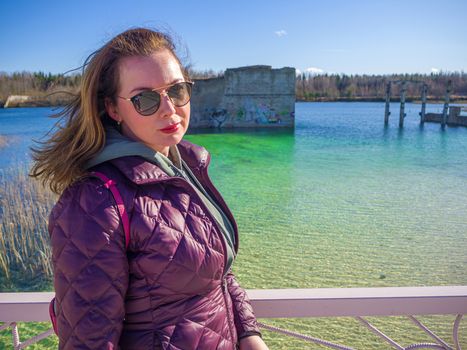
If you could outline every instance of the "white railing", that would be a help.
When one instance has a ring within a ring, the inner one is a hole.
[[[256,315],[260,318],[288,318],[311,317],[354,317],[363,325],[394,348],[402,350],[420,348],[432,349],[461,350],[459,338],[459,326],[463,315],[467,313],[467,286],[445,286],[441,287],[385,287],[381,288],[303,289],[254,290],[247,292],[252,300]],[[406,347],[400,345],[362,317],[364,316],[406,316],[431,338],[432,343],[412,344]],[[452,340],[454,347],[450,346],[447,341],[442,339],[420,322],[412,315],[451,315],[456,315],[452,330]],[[263,328],[335,349],[350,350],[350,347],[270,326],[260,323]]]
[[[394,348],[401,349],[429,348],[434,349],[461,349],[459,338],[459,327],[462,315],[467,314],[467,286],[443,286],[441,287],[395,287],[373,288],[341,288],[251,290],[247,291],[258,318],[289,318],[312,317],[354,317],[363,325]],[[0,330],[8,328],[12,330],[14,350],[19,350],[52,334],[52,329],[21,343],[16,325],[17,322],[40,322],[49,321],[48,310],[48,305],[54,294],[50,293],[0,293],[0,324]],[[366,320],[363,316],[397,316],[405,315],[431,338],[432,343],[414,344],[404,347],[395,342]],[[451,315],[457,315],[454,322],[452,334],[454,347],[450,346],[448,341],[441,339],[412,315]],[[352,348],[327,341],[260,323],[261,328],[277,332],[337,349],[352,349]]]

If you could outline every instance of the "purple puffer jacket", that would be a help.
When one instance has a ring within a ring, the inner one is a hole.
[[[260,334],[250,302],[244,290],[240,287],[231,271],[224,271],[226,244],[220,230],[191,185],[182,178],[167,176],[160,168],[140,157],[130,156],[108,161],[94,168],[116,181],[130,218],[130,243],[127,250],[121,221],[112,194],[98,178],[87,177],[70,186],[62,195],[50,215],[49,228],[51,239],[55,280],[57,323],[61,349],[191,349],[238,349],[239,338]],[[181,156],[207,191],[219,204],[233,224],[236,238],[235,252],[238,250],[238,233],[235,221],[228,207],[210,180],[207,172],[210,156],[204,148],[182,140],[178,145]]]

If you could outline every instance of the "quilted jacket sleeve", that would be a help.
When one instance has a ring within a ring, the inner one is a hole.
[[[228,290],[232,300],[234,312],[234,319],[235,325],[239,339],[253,335],[261,335],[251,303],[244,289],[240,286],[231,270],[226,276]]]
[[[128,284],[128,266],[123,232],[120,223],[120,219],[111,193],[96,179],[87,179],[79,183],[73,185],[64,192],[52,211],[49,220],[49,231],[51,240],[54,275],[54,284],[56,295],[56,314],[60,349],[117,349],[124,318],[124,299]]]

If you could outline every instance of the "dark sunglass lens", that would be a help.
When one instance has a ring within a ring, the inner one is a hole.
[[[185,82],[181,82],[174,85],[168,89],[167,93],[174,104],[175,106],[180,107],[184,106],[185,105],[189,102],[191,95],[191,86],[189,83]]]
[[[136,110],[142,115],[147,116],[152,114],[156,112],[159,107],[160,103],[160,96],[157,92],[153,91],[144,91],[131,99],[134,105]]]

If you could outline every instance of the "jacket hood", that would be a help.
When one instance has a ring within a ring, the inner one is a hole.
[[[140,142],[134,141],[126,137],[112,127],[105,128],[106,136],[105,147],[85,164],[85,168],[88,169],[111,160],[115,160],[119,158],[130,156],[140,156],[162,168],[166,168],[166,157],[160,153],[155,151],[147,146]],[[176,146],[179,152],[181,157],[188,165],[191,169],[200,169],[208,166],[209,160],[209,154],[205,148],[191,143],[187,141],[183,140]]]
[[[154,157],[155,153],[157,153],[142,143],[131,140],[121,134],[114,128],[110,127],[105,129],[106,137],[104,148],[86,163],[85,168],[88,169],[104,162],[126,156],[141,156],[145,158],[149,158]]]

